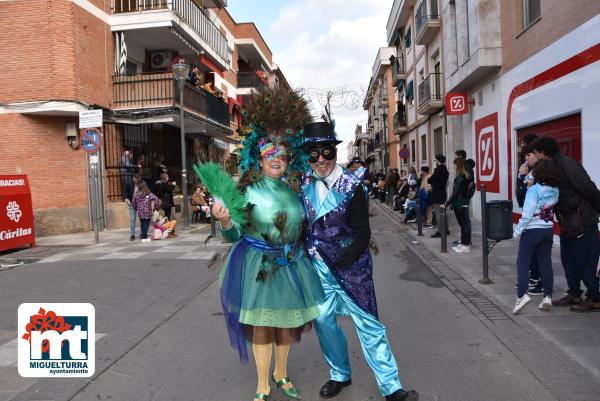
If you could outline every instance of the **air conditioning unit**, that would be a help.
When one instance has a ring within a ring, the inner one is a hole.
[[[151,53],[151,69],[156,70],[166,69],[171,63],[173,56],[173,51],[156,51]]]

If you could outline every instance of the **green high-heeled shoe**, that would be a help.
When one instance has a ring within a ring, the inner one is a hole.
[[[271,394],[257,393],[256,393],[254,397],[254,399],[256,399],[266,401],[269,399],[270,395]]]
[[[276,383],[277,387],[281,389],[286,396],[290,398],[299,400],[302,398],[298,390],[293,386],[292,387],[287,389],[282,387],[284,385],[291,382],[290,380],[287,376],[282,379],[278,381],[275,379],[274,372],[273,372],[271,377],[272,381]]]

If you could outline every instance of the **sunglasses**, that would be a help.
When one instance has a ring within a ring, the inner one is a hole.
[[[335,159],[336,155],[336,148],[333,146],[325,146],[323,147],[319,147],[313,148],[308,152],[309,158],[309,163],[316,163],[322,155],[325,160],[331,160]]]

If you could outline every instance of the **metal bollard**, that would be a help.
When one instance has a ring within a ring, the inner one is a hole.
[[[416,218],[417,222],[418,236],[423,236],[422,226],[421,211],[420,201],[417,195],[416,200]]]
[[[438,215],[440,220],[438,223],[438,230],[441,235],[441,253],[447,253],[447,232],[448,228],[446,227],[447,217],[447,211],[446,207],[437,206],[439,207],[439,211]]]
[[[486,211],[487,205],[485,184],[481,184],[480,192],[481,194],[481,208],[482,246],[482,254],[483,278],[478,283],[485,284],[494,284],[489,278],[489,266],[488,262],[489,250],[489,245],[487,235],[487,220]]]

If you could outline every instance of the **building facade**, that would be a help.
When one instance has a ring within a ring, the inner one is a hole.
[[[0,47],[7,62],[0,80],[0,174],[27,174],[31,185],[37,235],[84,231],[90,229],[90,187],[88,178],[89,162],[86,154],[79,145],[78,112],[90,109],[103,109],[103,139],[100,160],[104,226],[111,228],[128,226],[128,212],[121,195],[124,183],[122,159],[126,150],[133,155],[131,162],[148,182],[157,180],[161,164],[167,167],[170,179],[181,185],[180,106],[184,108],[185,146],[188,172],[194,163],[202,161],[225,163],[239,139],[240,110],[245,96],[265,85],[288,84],[282,73],[272,61],[272,53],[253,23],[236,23],[226,10],[227,0],[77,0],[38,0],[26,2],[8,0],[0,3],[0,15],[12,15],[0,25]],[[182,103],[172,69],[173,65],[182,61],[196,69],[185,83]],[[188,173],[187,184],[191,190],[195,177]]]
[[[476,162],[475,177],[479,185],[485,184],[489,199],[513,199],[513,218],[517,221],[521,211],[515,199],[516,173],[521,162],[520,147],[521,139],[528,134],[555,137],[563,152],[581,162],[595,182],[600,181],[600,163],[594,155],[600,144],[600,118],[598,113],[600,102],[595,94],[600,86],[600,2],[580,0],[575,7],[559,0],[463,1],[443,1],[445,83],[448,91],[466,93],[471,102],[469,113],[459,116],[448,116],[448,131],[449,143],[455,149],[463,148]],[[480,216],[479,196],[474,196],[474,216]]]
[[[396,153],[390,153],[390,157],[401,170],[406,170],[412,166],[418,170],[424,166],[432,167],[435,154],[447,154],[445,129],[444,98],[444,78],[442,28],[438,0],[394,0],[386,27],[388,45],[394,49],[394,57],[392,61],[392,75],[394,107],[392,126],[398,145]]]

